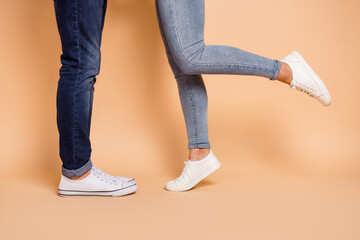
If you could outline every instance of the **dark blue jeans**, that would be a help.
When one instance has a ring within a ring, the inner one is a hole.
[[[100,49],[102,33],[107,4],[107,0],[54,0],[55,13],[62,46],[60,77],[58,84],[56,103],[57,105],[57,121],[59,136],[60,157],[63,163],[62,170],[63,175],[69,177],[74,177],[79,176],[91,169],[92,163],[90,158],[91,154],[90,129],[94,89],[94,85],[96,81],[96,77],[99,73],[101,56]]]
[[[156,0],[156,6],[162,38],[163,38],[168,58],[178,84],[179,93],[187,129],[189,148],[206,148],[210,147],[207,124],[207,93],[201,74],[230,74],[262,76],[274,80],[278,76],[281,66],[280,61],[263,57],[234,47],[206,45],[204,41],[204,29],[205,15],[204,0]],[[60,72],[57,96],[57,118],[60,137],[60,156],[63,162],[62,172],[66,176],[71,177],[80,176],[91,168],[92,164],[90,159],[91,147],[89,138],[94,86],[100,66],[100,49],[101,37],[106,9],[106,0],[55,0],[55,8],[59,31],[61,37],[63,53],[61,57],[62,66]]]

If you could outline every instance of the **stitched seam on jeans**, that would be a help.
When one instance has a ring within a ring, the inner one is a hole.
[[[190,99],[192,114],[192,122],[194,123],[195,133],[194,131],[195,145],[199,144],[198,143],[198,132],[197,125],[196,110],[196,106],[194,100],[193,94],[192,92],[191,83],[188,75],[184,75],[186,76],[186,80],[188,87],[188,91]]]
[[[183,49],[187,49],[195,45],[204,41],[204,39],[200,40],[191,44],[188,46]]]
[[[179,65],[176,58],[174,56],[173,52],[171,48],[167,37],[164,28],[163,21],[161,16],[159,4],[159,0],[156,0],[155,3],[156,8],[156,12],[158,19],[159,28],[161,35],[163,39],[164,45],[166,45],[165,48],[167,54],[167,48],[175,64],[179,67]],[[176,77],[178,76],[174,75],[176,79]],[[172,69],[171,65],[170,63],[170,66]],[[169,56],[168,57],[169,59]]]
[[[209,64],[205,63],[201,63],[193,62],[186,53],[185,49],[182,44],[180,38],[178,34],[177,27],[177,23],[175,11],[174,0],[172,0],[171,3],[171,9],[173,14],[174,28],[177,41],[180,47],[180,50],[186,59],[189,63],[195,66],[230,66],[236,66],[236,67],[240,66],[251,67],[256,67],[271,70],[275,69],[274,68],[257,65],[253,65],[241,63],[236,63],[236,64],[228,62],[220,62]]]
[[[168,47],[169,52],[171,56],[170,56],[174,61],[177,66],[179,66],[179,64],[177,62],[176,58],[174,58],[174,55],[171,48],[167,37],[164,29],[163,20],[161,16],[159,4],[158,0],[155,1],[156,8],[156,12],[158,17],[160,32],[163,38],[164,44],[166,44]],[[188,87],[189,87],[187,78],[188,78],[187,74],[180,74],[178,75],[174,75],[175,78],[182,77],[180,76],[185,76],[185,79],[187,83]],[[192,117],[194,114],[193,105],[192,107],[191,105]],[[189,143],[188,146],[189,148],[195,145]],[[165,48],[166,50],[166,45]],[[188,98],[188,93],[187,96]]]
[[[78,129],[77,122],[78,107],[77,100],[77,92],[79,83],[80,67],[80,62],[81,64],[80,57],[79,34],[78,10],[78,3],[76,0],[75,7],[75,33],[76,37],[77,53],[77,57],[78,63],[76,76],[74,93],[73,98],[74,96],[73,102],[74,100],[73,119],[74,126],[73,133],[73,152],[74,150],[73,159],[73,169],[75,166],[76,160],[77,156],[76,156],[77,136],[78,138],[77,133]],[[75,175],[75,170],[74,173]]]
[[[194,61],[195,63],[194,59],[196,58],[200,58],[202,54],[203,53],[199,53],[204,51],[204,48],[201,48],[199,49],[195,52],[191,55],[193,56],[189,56],[190,61]]]

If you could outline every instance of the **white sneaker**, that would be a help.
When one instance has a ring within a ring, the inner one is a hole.
[[[66,177],[62,175],[61,180],[59,186],[58,192],[60,196],[121,196],[133,193],[137,190],[137,186],[135,180],[131,178],[112,176],[100,170],[93,166],[88,176],[82,179],[78,180],[74,180]]]
[[[136,183],[135,179],[133,178],[124,177],[120,176],[113,176],[116,178],[121,181],[129,182]]]
[[[166,190],[173,191],[186,191],[192,188],[202,180],[209,175],[215,171],[220,168],[221,164],[213,154],[211,149],[210,152],[204,159],[197,161],[193,161],[189,160],[185,162],[185,166],[182,173],[180,177],[172,181],[167,182],[165,186]]]
[[[331,101],[330,95],[325,85],[319,77],[311,68],[300,54],[299,52],[293,51],[282,59],[281,61],[287,63],[290,67],[292,71],[293,75],[293,79],[290,85],[291,89],[296,89],[304,92],[313,97],[319,101],[325,106],[330,105]]]

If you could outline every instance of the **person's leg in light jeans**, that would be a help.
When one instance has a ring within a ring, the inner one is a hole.
[[[54,3],[57,23],[62,45],[60,77],[58,84],[56,104],[57,104],[57,120],[59,136],[60,157],[63,163],[62,170],[63,175],[70,178],[81,176],[92,168],[91,155],[90,129],[95,81],[100,69],[100,49],[101,39],[107,3],[107,0],[55,0]]]
[[[156,0],[156,7],[159,25],[168,58],[168,60],[178,84],[179,93],[186,124],[190,153],[188,158],[192,159],[191,149],[195,149],[210,148],[207,125],[207,96],[204,83],[200,74],[226,74],[249,75],[261,76],[274,81],[279,76],[282,65],[280,61],[275,59],[271,59],[236,48],[227,46],[222,46],[206,45],[204,41],[204,29],[205,15],[204,0]],[[196,160],[197,156],[193,155],[193,159]]]

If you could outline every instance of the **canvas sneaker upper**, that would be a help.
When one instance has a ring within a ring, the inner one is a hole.
[[[306,93],[310,96],[315,98],[325,106],[330,105],[331,99],[329,92],[325,85],[319,77],[311,68],[300,54],[299,52],[293,51],[282,59],[281,61],[287,63],[290,67],[292,71],[293,75],[293,79],[289,86],[293,89],[296,89]]]
[[[137,186],[135,180],[131,178],[127,178],[123,177],[113,176],[102,171],[94,166],[93,165],[88,176],[82,179],[78,180],[74,180],[66,177],[62,175],[59,186],[59,194],[67,196],[90,195],[102,195],[119,196],[128,194],[137,191]]]
[[[211,150],[210,149],[210,153],[203,159],[198,161],[193,161],[189,160],[184,162],[185,166],[180,176],[174,180],[170,181],[166,183],[165,188],[170,191],[184,191],[188,190],[192,188],[203,179],[219,168],[221,165]]]

